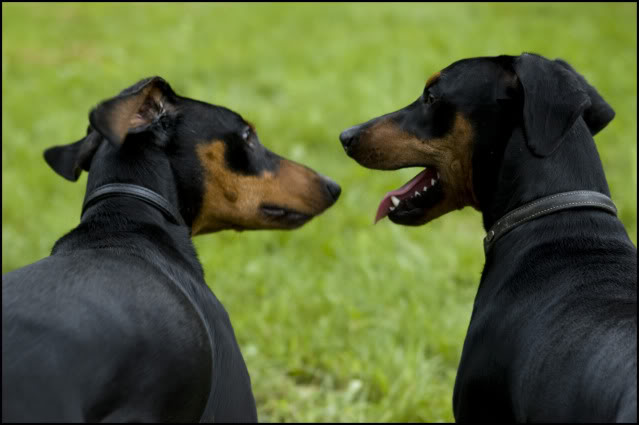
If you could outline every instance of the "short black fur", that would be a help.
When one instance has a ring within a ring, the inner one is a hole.
[[[586,209],[556,213],[521,225],[498,240],[487,256],[456,380],[453,403],[456,420],[462,422],[515,421],[519,422],[636,421],[636,341],[637,297],[636,250],[620,221],[606,212]],[[585,80],[562,61],[551,61],[536,55],[525,54],[509,62],[504,57],[494,60],[495,69],[485,65],[486,58],[467,62],[461,71],[454,64],[448,72],[459,77],[486,79],[495,89],[472,83],[485,93],[479,95],[466,91],[471,100],[459,108],[470,117],[476,131],[473,158],[473,181],[487,230],[500,217],[517,207],[544,196],[574,190],[592,190],[611,196],[592,136],[614,117],[612,110]],[[473,100],[497,92],[506,93],[503,99],[485,104]]]
[[[159,210],[133,198],[116,197],[105,199],[88,208],[79,226],[57,241],[49,257],[3,276],[3,384],[2,421],[73,421],[138,422],[257,421],[257,415],[249,376],[226,311],[207,285],[187,228],[169,223]],[[133,183],[151,189],[178,207],[189,227],[201,207],[204,188],[204,171],[195,151],[200,143],[238,144],[235,138],[247,124],[236,112],[175,95],[166,81],[154,76],[136,84],[94,108],[87,136],[74,144],[48,149],[44,157],[56,172],[70,180],[77,180],[81,170],[90,170],[86,194],[107,183]],[[273,165],[267,150],[260,145],[246,162],[231,161],[236,170],[256,175]],[[137,115],[123,117],[136,125],[126,134],[122,132],[122,111],[142,93],[146,93],[148,104],[136,102]]]
[[[314,171],[272,153],[261,144],[252,127],[238,114],[226,108],[176,95],[164,79],[152,76],[139,82],[91,109],[86,137],[73,144],[46,149],[44,157],[53,170],[66,179],[76,182],[82,170],[89,171],[85,199],[105,184],[131,184],[155,193],[164,209],[132,196],[109,196],[87,204],[79,225],[56,242],[49,257],[3,275],[2,296],[2,420],[8,422],[256,422],[257,416],[250,378],[227,313],[207,284],[190,236],[228,229],[292,229],[300,226],[335,203],[341,190],[338,184]],[[283,211],[289,202],[305,207],[304,216],[284,213],[274,218],[264,217],[258,202],[274,202],[273,211]],[[241,203],[223,191],[234,184],[252,196],[253,204]],[[284,161],[295,177],[266,175]],[[269,197],[272,186],[288,188]],[[177,209],[183,220],[169,218]],[[217,155],[221,146],[225,157]]]
[[[605,211],[585,208],[558,212],[520,224],[497,240],[487,254],[456,379],[453,400],[455,419],[460,422],[637,422],[637,250],[619,219]],[[454,114],[461,114],[472,126],[472,187],[487,230],[508,212],[532,201],[561,192],[588,190],[611,196],[593,137],[614,118],[614,111],[585,79],[562,59],[552,61],[535,54],[462,59],[443,69],[421,98],[431,94],[447,107],[434,122],[424,108],[416,103],[392,114],[402,130],[426,142],[449,126]],[[344,131],[339,137],[350,156],[364,128],[370,132],[384,116]],[[397,148],[390,139],[385,146],[390,151]],[[376,164],[369,160],[365,165],[375,169]]]

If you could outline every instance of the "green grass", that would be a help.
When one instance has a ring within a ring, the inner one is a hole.
[[[273,151],[308,165],[340,182],[344,195],[332,209],[295,232],[224,232],[195,239],[210,286],[227,308],[250,371],[261,421],[453,421],[451,402],[454,379],[483,262],[481,217],[472,209],[452,213],[421,228],[398,227],[386,221],[371,225],[382,194],[406,182],[416,171],[383,172],[364,169],[345,156],[337,138],[341,129],[404,106],[416,99],[429,75],[463,57],[531,52],[567,60],[593,84],[618,113],[614,121],[596,138],[613,196],[632,240],[636,243],[637,124],[636,4],[62,4],[2,4],[2,273],[46,257],[55,241],[78,223],[87,174],[74,185],[56,176],[43,161],[42,151],[51,145],[71,143],[84,135],[89,108],[145,76],[162,75],[178,93],[234,109],[256,124],[262,142]]]

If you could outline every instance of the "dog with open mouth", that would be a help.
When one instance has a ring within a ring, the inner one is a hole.
[[[471,124],[449,104],[439,100],[430,89],[439,77],[439,72],[428,79],[423,95],[415,102],[405,108],[353,127],[341,133],[340,138],[347,154],[366,167],[385,170],[414,167],[424,167],[422,171],[402,187],[385,195],[378,208],[375,223],[387,216],[393,223],[416,226],[424,224],[450,211],[470,205],[479,208],[478,203],[474,196],[471,178],[471,146],[473,134]]]
[[[570,65],[561,59],[549,60],[533,53],[516,56],[478,57],[458,61],[431,76],[418,99],[406,107],[343,131],[339,138],[347,154],[365,167],[383,170],[417,167],[424,169],[402,187],[383,196],[374,221],[387,217],[396,224],[420,226],[456,209],[470,206],[481,212],[487,235],[484,241],[486,259],[457,374],[452,405],[457,422],[637,422],[637,252],[617,214],[593,138],[616,114],[592,85]]]

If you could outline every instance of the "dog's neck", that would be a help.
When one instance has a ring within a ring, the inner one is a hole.
[[[175,258],[182,258],[186,266],[201,276],[202,270],[190,237],[190,227],[174,223],[159,209],[142,200],[123,196],[114,196],[98,201],[87,208],[79,225],[68,234],[56,242],[51,254],[64,253],[68,240],[81,238],[84,246],[98,248],[111,248],[123,251],[140,249],[140,243],[149,245],[157,249],[158,255],[168,253]],[[178,207],[178,198],[171,168],[168,159],[164,160],[160,155],[155,156],[147,154],[143,160],[135,162],[136,168],[122,166],[123,159],[111,151],[106,149],[94,158],[88,180],[86,196],[105,184],[114,183],[128,183],[138,185],[154,191],[166,199],[177,211]]]
[[[177,259],[181,258],[184,266],[199,276],[203,276],[202,269],[196,254],[190,235],[189,228],[171,223],[162,212],[141,200],[125,197],[111,197],[97,203],[87,210],[80,224],[70,232],[58,240],[52,250],[52,255],[72,252],[77,249],[78,244],[88,249],[101,249],[114,250],[124,255],[134,255],[144,252],[144,256],[148,258],[157,258],[160,263],[165,258]]]
[[[176,186],[176,179],[167,156],[161,149],[151,146],[135,149],[137,146],[124,145],[119,149],[115,149],[104,141],[92,161],[88,178],[85,198],[100,186],[112,183],[134,184],[150,190],[165,198],[169,203],[179,209],[178,190]],[[126,142],[134,145],[136,140]]]
[[[547,157],[535,157],[527,147],[522,127],[515,127],[505,147],[503,158],[492,191],[483,191],[486,199],[480,199],[485,229],[489,229],[498,219],[516,208],[540,198],[562,192],[581,190],[591,190],[610,196],[609,189],[594,141],[586,125],[582,120],[578,120],[571,130],[566,134],[565,139],[554,153]]]
[[[100,186],[96,189],[86,194],[82,210],[82,218],[88,209],[99,202],[109,198],[120,197],[130,198],[142,201],[159,211],[172,223],[182,226],[187,226],[181,215],[177,210],[176,207],[156,192],[142,186],[133,184],[112,183]]]

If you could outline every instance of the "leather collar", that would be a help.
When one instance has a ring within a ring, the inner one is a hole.
[[[550,214],[560,211],[573,208],[590,208],[601,209],[617,216],[617,210],[614,204],[610,198],[598,192],[582,190],[578,191],[564,192],[541,198],[517,208],[499,219],[491,228],[484,239],[484,249],[486,256],[496,240],[517,226],[525,222]]]
[[[166,199],[157,193],[149,189],[133,184],[113,183],[101,186],[91,192],[86,198],[83,205],[81,218],[89,207],[97,202],[106,198],[120,196],[130,197],[141,200],[154,207],[164,214],[169,220],[175,224],[182,226],[187,226],[178,210],[171,205]]]

